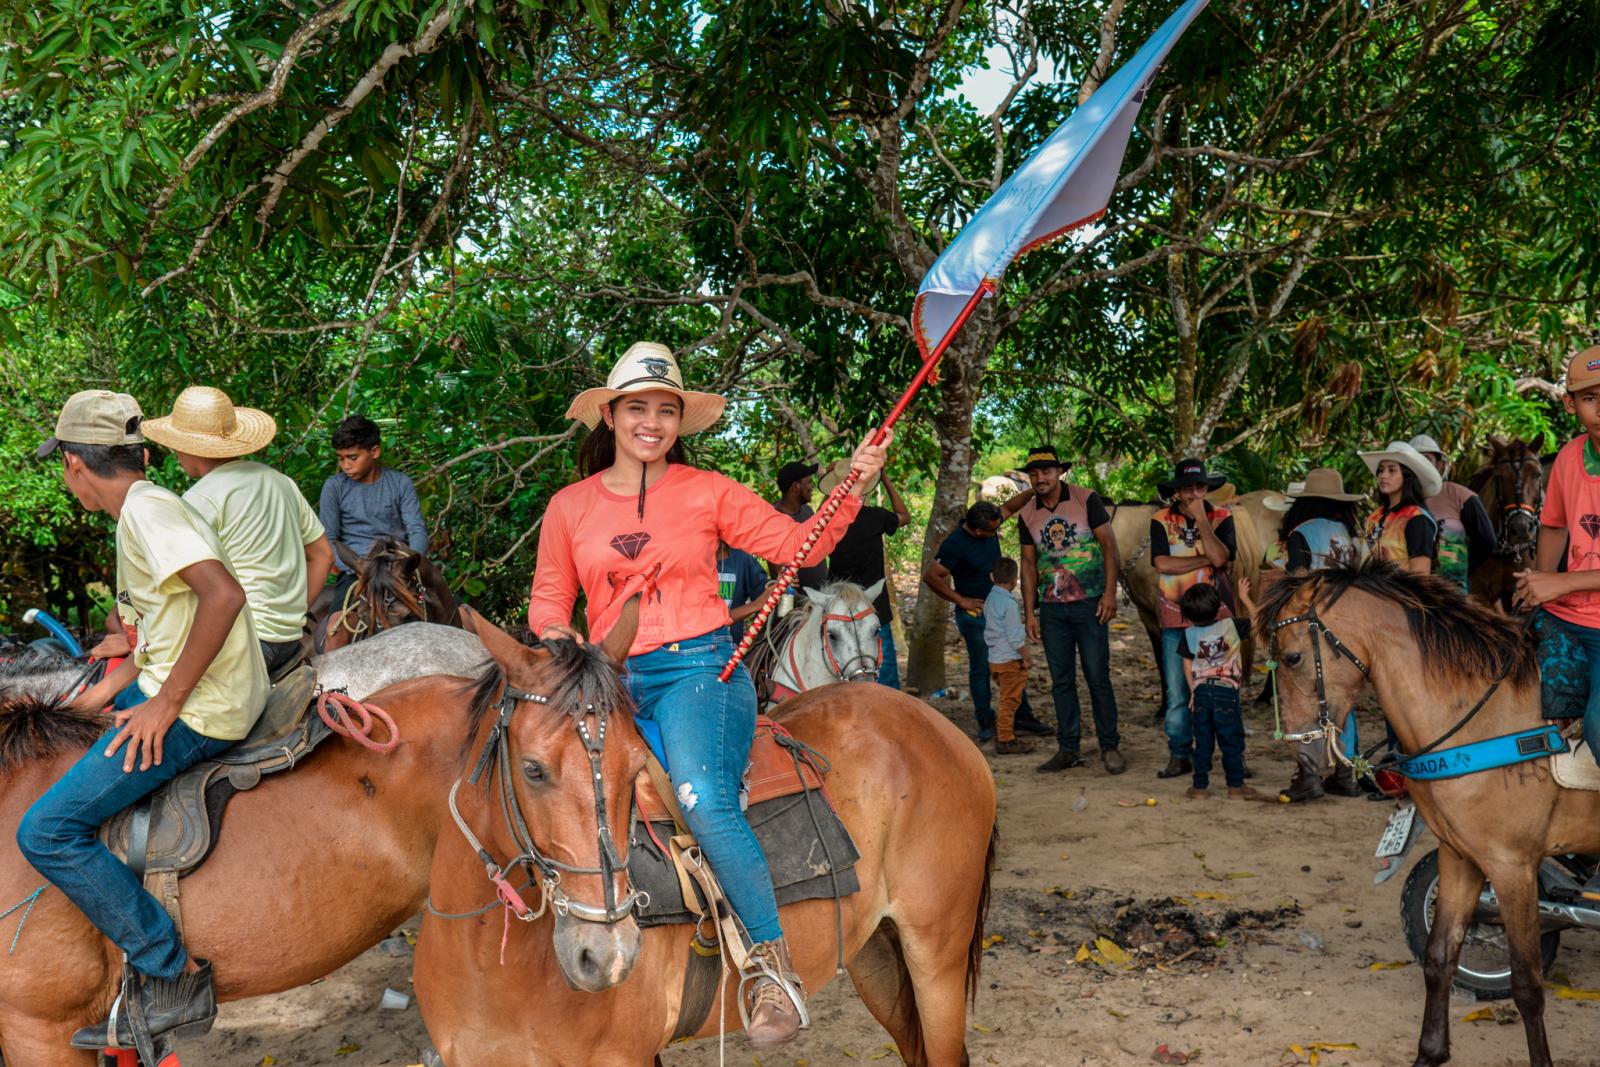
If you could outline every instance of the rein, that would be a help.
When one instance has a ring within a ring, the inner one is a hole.
[[[584,713],[573,720],[588,757],[595,797],[600,859],[599,867],[582,867],[564,863],[545,854],[535,843],[515,793],[508,729],[520,703],[551,705],[548,697],[516,689],[507,683],[495,708],[499,713],[466,784],[475,785],[492,773],[503,814],[519,853],[501,865],[467,825],[455,802],[462,782],[459,778],[450,788],[449,807],[454,822],[485,867],[486,874],[507,914],[531,923],[552,907],[558,916],[611,925],[627,918],[636,907],[648,906],[649,895],[633,886],[630,874],[627,894],[619,901],[616,892],[616,873],[627,869],[627,857],[620,854],[610,832],[601,766],[610,712],[588,703]],[[562,887],[563,874],[601,876],[605,886],[604,907],[575,900]],[[537,910],[530,908],[506,875],[521,865],[539,878],[540,902]],[[591,732],[587,720],[592,715],[597,723]],[[451,918],[435,909],[429,904],[432,913]]]

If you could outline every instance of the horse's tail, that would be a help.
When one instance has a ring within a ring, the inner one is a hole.
[[[981,975],[981,964],[987,912],[990,904],[992,875],[995,866],[999,836],[998,821],[992,828],[984,863],[983,877],[975,913],[973,931],[968,950],[968,963],[966,973],[966,990],[969,1008],[974,1008]]]

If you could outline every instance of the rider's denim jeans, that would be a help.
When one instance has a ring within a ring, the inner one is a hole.
[[[882,660],[877,678],[879,684],[895,689],[900,689],[900,678],[897,660],[897,652],[891,624],[884,623],[880,625],[880,637],[882,649]]]
[[[1591,755],[1600,763],[1600,628],[1585,627],[1560,618],[1547,612],[1548,617],[1584,649],[1588,659],[1589,681],[1589,691],[1584,716],[1584,735],[1589,741]]]
[[[626,681],[638,715],[659,725],[671,780],[683,815],[719,880],[733,909],[755,942],[770,941],[783,935],[764,853],[740,806],[740,790],[755,730],[757,702],[753,683],[742,665],[726,685],[717,677],[735,645],[725,629],[685,640],[628,659]]]
[[[1170,758],[1188,760],[1193,756],[1193,737],[1188,685],[1184,672],[1180,650],[1185,631],[1180,627],[1162,629],[1162,668],[1165,704],[1164,732],[1167,736]]]
[[[98,827],[107,819],[150,794],[184,770],[227,749],[237,742],[204,737],[179,720],[169,728],[164,740],[161,763],[143,771],[123,772],[126,745],[108,759],[103,753],[117,732],[109,729],[24,815],[16,836],[23,856],[84,913],[86,917],[128,956],[129,963],[139,974],[167,979],[179,977],[188,955],[167,911],[142,887],[140,880],[97,839]]]
[[[1066,752],[1079,753],[1081,741],[1081,712],[1077,686],[1076,660],[1081,659],[1084,678],[1089,690],[1098,744],[1100,752],[1120,748],[1116,702],[1110,674],[1109,629],[1097,619],[1097,597],[1072,603],[1044,603],[1039,606],[1040,634],[1052,680],[1052,695],[1056,714],[1058,747]]]

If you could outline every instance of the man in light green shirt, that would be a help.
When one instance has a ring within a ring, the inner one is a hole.
[[[250,613],[269,671],[274,672],[292,659],[301,642],[306,613],[327,580],[334,554],[318,518],[291,479],[263,464],[244,458],[266,446],[277,431],[274,419],[259,410],[235,407],[223,391],[194,385],[181,393],[170,416],[143,421],[144,436],[174,451],[183,470],[197,481],[182,497],[214,528],[246,593]]]

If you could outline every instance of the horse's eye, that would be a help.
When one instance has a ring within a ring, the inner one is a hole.
[[[1303,654],[1299,652],[1288,652],[1283,655],[1282,660],[1289,668],[1297,668],[1301,663],[1303,658]]]
[[[526,780],[535,783],[542,783],[545,779],[545,773],[543,768],[537,761],[531,760],[523,760],[523,773]]]

